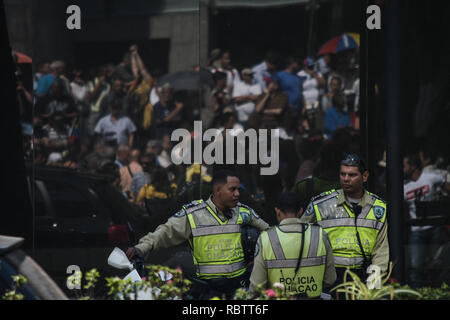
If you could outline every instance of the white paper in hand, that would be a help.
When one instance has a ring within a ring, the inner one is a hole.
[[[124,252],[119,248],[115,247],[112,253],[109,255],[108,260],[108,264],[116,268],[121,269],[127,269],[131,270],[133,269],[133,265],[132,264],[129,260]]]

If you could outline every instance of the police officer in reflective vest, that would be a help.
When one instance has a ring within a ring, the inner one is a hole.
[[[372,264],[379,267],[378,271],[382,273],[387,270],[389,259],[389,248],[387,231],[386,208],[386,203],[376,195],[365,190],[364,185],[368,181],[369,173],[363,160],[357,154],[349,154],[341,161],[340,172],[340,179],[341,189],[328,191],[312,198],[302,218],[302,222],[316,222],[327,232],[333,248],[334,259],[338,278],[336,284],[342,283],[344,273],[347,267],[357,274],[364,281],[367,277],[367,267]]]
[[[217,285],[212,285],[219,294],[225,293],[229,297],[240,285],[240,281],[246,270],[245,260],[241,237],[241,228],[245,225],[251,226],[261,231],[266,229],[270,226],[265,222],[249,207],[239,202],[240,179],[232,172],[223,169],[215,174],[212,182],[213,194],[208,200],[196,200],[186,205],[165,223],[157,227],[155,231],[144,236],[135,247],[127,249],[127,255],[130,259],[136,254],[144,255],[151,251],[178,245],[188,240],[196,269],[196,276],[208,283],[219,279],[224,285],[217,289]],[[214,284],[220,283],[215,281]]]
[[[259,286],[264,289],[273,287],[276,282],[284,286],[285,292],[294,294],[298,299],[317,299],[321,296],[322,288],[331,286],[336,281],[336,275],[332,250],[327,234],[319,225],[301,223],[299,218],[303,212],[300,200],[297,194],[290,192],[285,192],[278,196],[275,207],[276,215],[279,225],[271,228],[261,233],[257,243],[253,270],[250,279],[250,292],[254,297]]]

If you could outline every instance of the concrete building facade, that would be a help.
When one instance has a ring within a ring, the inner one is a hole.
[[[143,55],[150,64],[154,62],[157,66],[151,65],[165,72],[174,72],[188,69],[192,66],[205,64],[211,49],[220,45],[227,33],[233,26],[233,18],[239,10],[247,10],[249,23],[266,23],[262,20],[252,21],[252,15],[257,16],[264,12],[274,15],[269,23],[282,31],[283,17],[277,15],[277,8],[298,12],[299,20],[303,20],[293,32],[293,36],[302,39],[302,43],[293,43],[293,46],[306,46],[304,39],[308,35],[306,23],[309,0],[151,0],[5,0],[5,4],[10,42],[12,48],[33,57],[33,64],[56,59],[65,60],[69,65],[90,64],[95,64],[103,59],[107,62],[119,63],[128,46],[137,42],[143,49]],[[316,42],[344,31],[359,31],[357,30],[344,30],[343,23],[348,8],[343,5],[351,0],[316,0],[318,13],[323,12],[327,23],[322,23],[319,18],[317,27],[320,36]],[[69,16],[66,12],[66,8],[74,3],[81,8],[81,30],[67,30],[66,21]],[[239,50],[242,46],[237,35],[234,55],[246,55]],[[230,22],[214,24],[214,21],[224,21],[225,16]],[[255,37],[260,43],[260,47],[264,48],[263,39]],[[242,30],[243,35],[247,30]]]

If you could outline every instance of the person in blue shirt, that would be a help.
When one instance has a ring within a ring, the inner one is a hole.
[[[64,84],[63,89],[65,94],[69,93],[68,92],[68,85],[69,87],[68,80],[63,75],[65,68],[65,63],[62,61],[55,61],[50,64],[50,72],[39,79],[35,93],[37,98],[41,98],[49,94],[51,85],[58,79]]]
[[[290,56],[287,60],[287,65],[286,69],[278,72],[277,75],[280,80],[280,89],[288,95],[288,102],[292,112],[296,115],[300,114],[304,106],[303,99],[303,81],[297,74],[300,69],[301,64],[300,59]]]
[[[345,103],[345,97],[343,93],[340,92],[333,95],[332,100],[332,106],[327,111],[325,115],[324,122],[325,132],[329,139],[332,137],[334,132],[338,129],[347,127],[351,126],[351,120],[348,114],[345,112],[343,110]]]

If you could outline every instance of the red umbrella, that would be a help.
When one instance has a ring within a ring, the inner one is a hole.
[[[28,56],[22,53],[15,51],[12,52],[17,55],[18,60],[17,63],[20,64],[32,63],[32,59]]]

